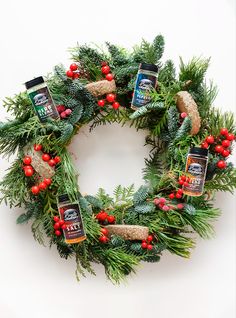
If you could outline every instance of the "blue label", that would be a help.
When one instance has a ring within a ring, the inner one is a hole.
[[[133,98],[131,104],[135,106],[136,107],[140,107],[145,105],[150,102],[151,99],[150,92],[155,88],[157,79],[156,76],[148,75],[140,73],[137,76]]]

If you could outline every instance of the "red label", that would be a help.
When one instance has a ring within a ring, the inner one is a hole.
[[[66,240],[69,240],[79,238],[85,236],[82,219],[81,217],[79,205],[77,204],[69,204],[59,208],[61,219],[65,221],[66,228],[63,230],[64,234]]]

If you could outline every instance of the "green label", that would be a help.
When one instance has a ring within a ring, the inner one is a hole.
[[[56,119],[60,116],[59,115],[55,106],[52,99],[47,87],[44,87],[36,91],[29,93],[29,96],[32,103],[34,107],[35,111],[39,118],[41,122],[47,121],[45,120],[50,117]]]

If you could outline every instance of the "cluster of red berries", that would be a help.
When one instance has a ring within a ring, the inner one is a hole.
[[[176,207],[179,211],[180,210],[184,208],[184,204],[180,203],[176,205],[170,204],[170,202],[168,202],[166,198],[162,197],[160,198],[155,198],[153,201],[154,204],[161,210],[167,212],[170,210],[176,210]],[[169,196],[170,199],[179,198],[181,198],[183,193],[183,190],[181,189],[179,189],[178,191],[176,194],[172,193]],[[182,191],[179,191],[180,190],[182,190]],[[180,196],[181,194],[181,197]]]
[[[24,172],[25,176],[30,177],[34,174],[34,170],[32,166],[31,167],[32,158],[30,156],[26,156],[23,158],[23,162],[25,165],[23,167]]]
[[[54,232],[56,236],[60,236],[62,234],[61,231],[62,230],[66,229],[65,221],[60,219],[59,217],[55,216],[53,218],[54,222],[55,222],[53,227],[55,231],[56,232]]]
[[[42,191],[46,190],[48,186],[52,183],[52,180],[49,178],[44,178],[42,182],[41,182],[37,185],[32,186],[31,188],[31,192],[35,195],[39,194],[40,191]]]
[[[111,103],[112,103],[113,110],[114,108],[115,110],[119,108],[120,106],[119,102],[116,101],[115,98],[116,100],[116,95],[112,93],[110,93],[106,95],[106,99],[102,99],[98,100],[98,106],[103,107],[105,106],[106,102]]]
[[[229,148],[231,145],[232,141],[234,141],[235,137],[233,133],[228,132],[228,128],[222,128],[220,131],[220,135],[215,138],[211,135],[207,136],[201,145],[202,148],[206,149],[210,148],[218,155],[224,157],[222,158],[227,158],[230,154],[231,152]],[[216,164],[219,169],[225,169],[227,165],[226,161],[221,159]]]
[[[142,249],[146,249],[151,250],[153,249],[153,245],[152,243],[154,238],[153,235],[148,235],[148,236],[145,241],[144,239],[141,244]]]
[[[42,182],[39,183],[39,185],[35,185],[31,187],[31,192],[35,195],[37,195],[40,191],[44,191],[52,182],[53,181],[49,178],[45,178]],[[32,166],[31,167],[32,158],[29,156],[25,156],[23,159],[23,163],[25,164],[23,167],[24,172],[25,176],[29,177],[33,176],[34,172],[34,170]]]
[[[96,219],[97,219],[99,223],[106,224],[114,224],[116,220],[114,215],[108,215],[108,213],[103,210],[102,210],[96,215]]]
[[[110,68],[108,64],[106,64],[108,63],[104,61],[100,64],[102,65],[101,70],[103,75],[104,73],[106,80],[111,81],[112,81],[114,77],[112,73],[110,73]]]
[[[183,190],[184,189],[180,188],[175,192],[173,192],[169,194],[169,198],[172,200],[176,198],[177,199],[181,199],[183,195]],[[190,179],[191,178],[189,178],[184,175],[182,175],[181,177],[180,175],[178,182],[180,186],[188,187],[187,186],[189,185]]]
[[[72,79],[78,79],[80,76],[80,74],[78,70],[78,65],[76,63],[72,63],[70,66],[70,69],[66,71],[67,78],[68,77]]]
[[[109,241],[108,234],[108,230],[105,228],[101,228],[101,236],[99,237],[99,241],[102,243],[107,243]]]
[[[56,106],[58,113],[59,113],[61,118],[64,119],[71,115],[72,111],[70,108],[67,108],[63,105],[58,105]]]
[[[60,163],[61,160],[59,156],[54,156],[56,157],[52,158],[51,157],[49,154],[45,153],[43,153],[42,158],[43,161],[48,162],[49,166],[53,167],[59,163]],[[42,151],[42,145],[38,144],[35,144],[34,146],[34,150],[37,151]]]
[[[167,203],[167,200],[163,197],[159,198],[155,198],[153,201],[153,203],[157,206],[162,210],[167,212],[168,210],[169,212],[170,208],[166,203]]]

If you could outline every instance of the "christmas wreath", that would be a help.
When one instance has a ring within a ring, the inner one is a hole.
[[[73,62],[68,71],[61,65],[56,66],[54,72],[44,79],[41,77],[25,83],[28,90],[5,100],[3,105],[15,118],[5,123],[0,123],[0,154],[11,155],[17,152],[17,156],[0,184],[2,199],[11,206],[23,207],[25,211],[17,219],[18,225],[30,221],[33,235],[40,244],[45,244],[45,237],[49,238],[50,246],[55,244],[61,258],[75,257],[77,278],[87,272],[94,274],[92,262],[103,264],[107,277],[113,282],[118,283],[127,275],[134,271],[140,261],[159,262],[162,251],[166,250],[183,257],[189,257],[190,251],[195,245],[193,232],[206,239],[213,234],[212,221],[219,216],[220,211],[213,206],[214,192],[219,191],[233,192],[236,185],[236,170],[228,160],[231,153],[236,131],[233,114],[221,112],[212,106],[217,90],[213,83],[206,85],[205,74],[209,65],[209,59],[194,58],[185,64],[181,58],[178,76],[172,61],[161,62],[164,46],[163,36],[157,35],[151,44],[144,40],[130,52],[106,41],[106,49],[95,48],[87,45],[77,46],[70,50]],[[149,158],[145,159],[145,168],[143,172],[144,185],[135,190],[134,184],[129,187],[116,186],[113,196],[108,195],[101,187],[96,195],[82,195],[79,190],[76,172],[67,148],[72,139],[83,125],[89,124],[92,130],[99,125],[114,123],[133,125],[138,130],[143,129],[147,130],[146,143],[152,147]],[[52,94],[47,96],[43,93],[45,89]],[[37,84],[40,89],[33,91]],[[158,70],[158,77],[154,74]]]

